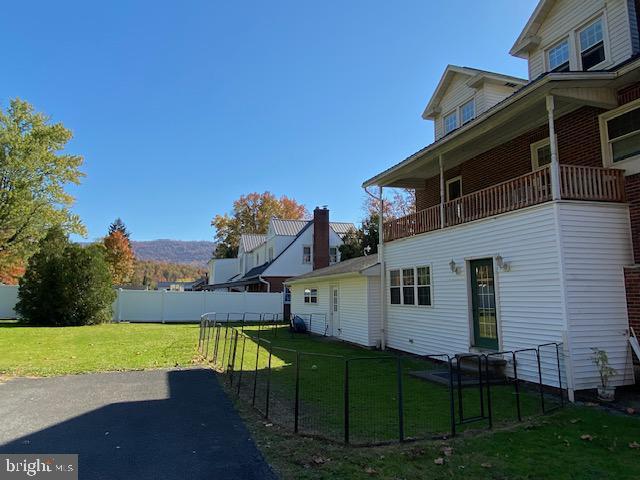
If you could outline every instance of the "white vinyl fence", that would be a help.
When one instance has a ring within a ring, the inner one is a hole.
[[[143,322],[197,322],[204,313],[262,313],[281,314],[283,310],[283,293],[218,292],[208,292],[204,291],[186,292],[126,290],[118,290],[118,298],[114,304],[114,321]]]
[[[114,321],[143,322],[199,322],[202,314],[211,312],[240,314],[261,313],[281,314],[283,310],[283,295],[279,293],[217,292],[177,292],[152,290],[148,291],[136,290],[117,290],[117,298],[113,305]],[[17,318],[14,308],[17,302],[18,287],[0,285],[0,319]],[[256,319],[260,317],[253,315]]]
[[[16,313],[14,309],[16,304],[18,300],[18,286],[8,285],[0,285],[0,319],[12,319],[16,318]]]

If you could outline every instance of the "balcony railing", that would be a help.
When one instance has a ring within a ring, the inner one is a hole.
[[[441,222],[441,205],[436,205],[409,215],[384,223],[384,241],[390,241],[461,224],[524,208],[549,201],[553,198],[550,167],[547,166],[533,172],[447,202],[442,205],[444,223]],[[624,190],[623,170],[565,165],[560,165],[560,195],[562,199],[596,201],[621,202],[625,201]]]

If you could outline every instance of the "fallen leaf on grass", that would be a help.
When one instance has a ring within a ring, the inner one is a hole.
[[[582,420],[578,418],[574,418],[576,419],[572,419],[571,418],[570,423],[575,424],[581,422]]]
[[[437,465],[443,465],[445,461],[443,457],[439,457],[439,458],[434,459],[434,463]]]
[[[633,408],[630,407],[626,409],[627,414],[632,415],[634,415],[636,412],[637,411]]]
[[[325,458],[320,456],[314,456],[312,459],[313,463],[314,463],[317,465],[321,465],[327,462],[329,460]]]
[[[580,438],[585,441],[591,441],[593,440],[593,436],[588,434],[582,434]]]
[[[482,468],[486,468],[488,469],[493,467],[494,466],[490,463],[482,463],[481,466]]]
[[[445,456],[451,456],[453,453],[453,448],[451,447],[443,447],[442,452]]]
[[[640,449],[640,443],[634,441],[630,443],[629,444],[629,448],[634,449]]]
[[[265,427],[272,427],[273,425],[273,423],[265,423]]]
[[[371,467],[365,467],[364,472],[370,475],[374,475],[377,474],[377,471]]]

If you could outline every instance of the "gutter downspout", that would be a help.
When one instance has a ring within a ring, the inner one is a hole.
[[[364,188],[365,192],[374,199],[379,201],[379,218],[378,225],[379,233],[378,256],[378,261],[380,265],[380,310],[381,318],[380,341],[381,350],[386,350],[386,344],[386,290],[385,269],[384,256],[384,242],[383,225],[384,221],[383,216],[384,208],[383,201],[383,187],[379,185],[378,197],[377,197],[368,191],[367,187]]]
[[[260,282],[267,285],[267,293],[270,293],[270,283],[267,281],[263,279],[261,275],[259,275],[258,278]]]

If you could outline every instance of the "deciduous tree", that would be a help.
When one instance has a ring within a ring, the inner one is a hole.
[[[283,196],[279,198],[267,191],[263,193],[251,193],[247,195],[243,195],[233,203],[233,209],[230,214],[216,215],[211,224],[216,229],[215,237],[217,244],[216,257],[221,258],[234,257],[237,253],[240,236],[244,233],[263,234],[267,233],[270,219],[274,217],[284,219],[302,219],[307,217],[308,213],[305,207],[289,197]]]
[[[129,240],[121,230],[114,230],[104,238],[103,242],[105,249],[106,258],[109,268],[113,285],[124,285],[131,281],[134,271],[135,258]]]
[[[7,269],[18,262],[26,260],[33,252],[37,244],[51,226],[60,225],[64,232],[84,234],[85,230],[78,216],[70,211],[74,199],[64,188],[70,184],[79,184],[82,174],[79,169],[83,160],[81,156],[62,153],[67,143],[73,136],[61,123],[52,123],[48,117],[41,113],[35,112],[32,106],[25,101],[13,99],[6,111],[0,111],[0,270]]]

